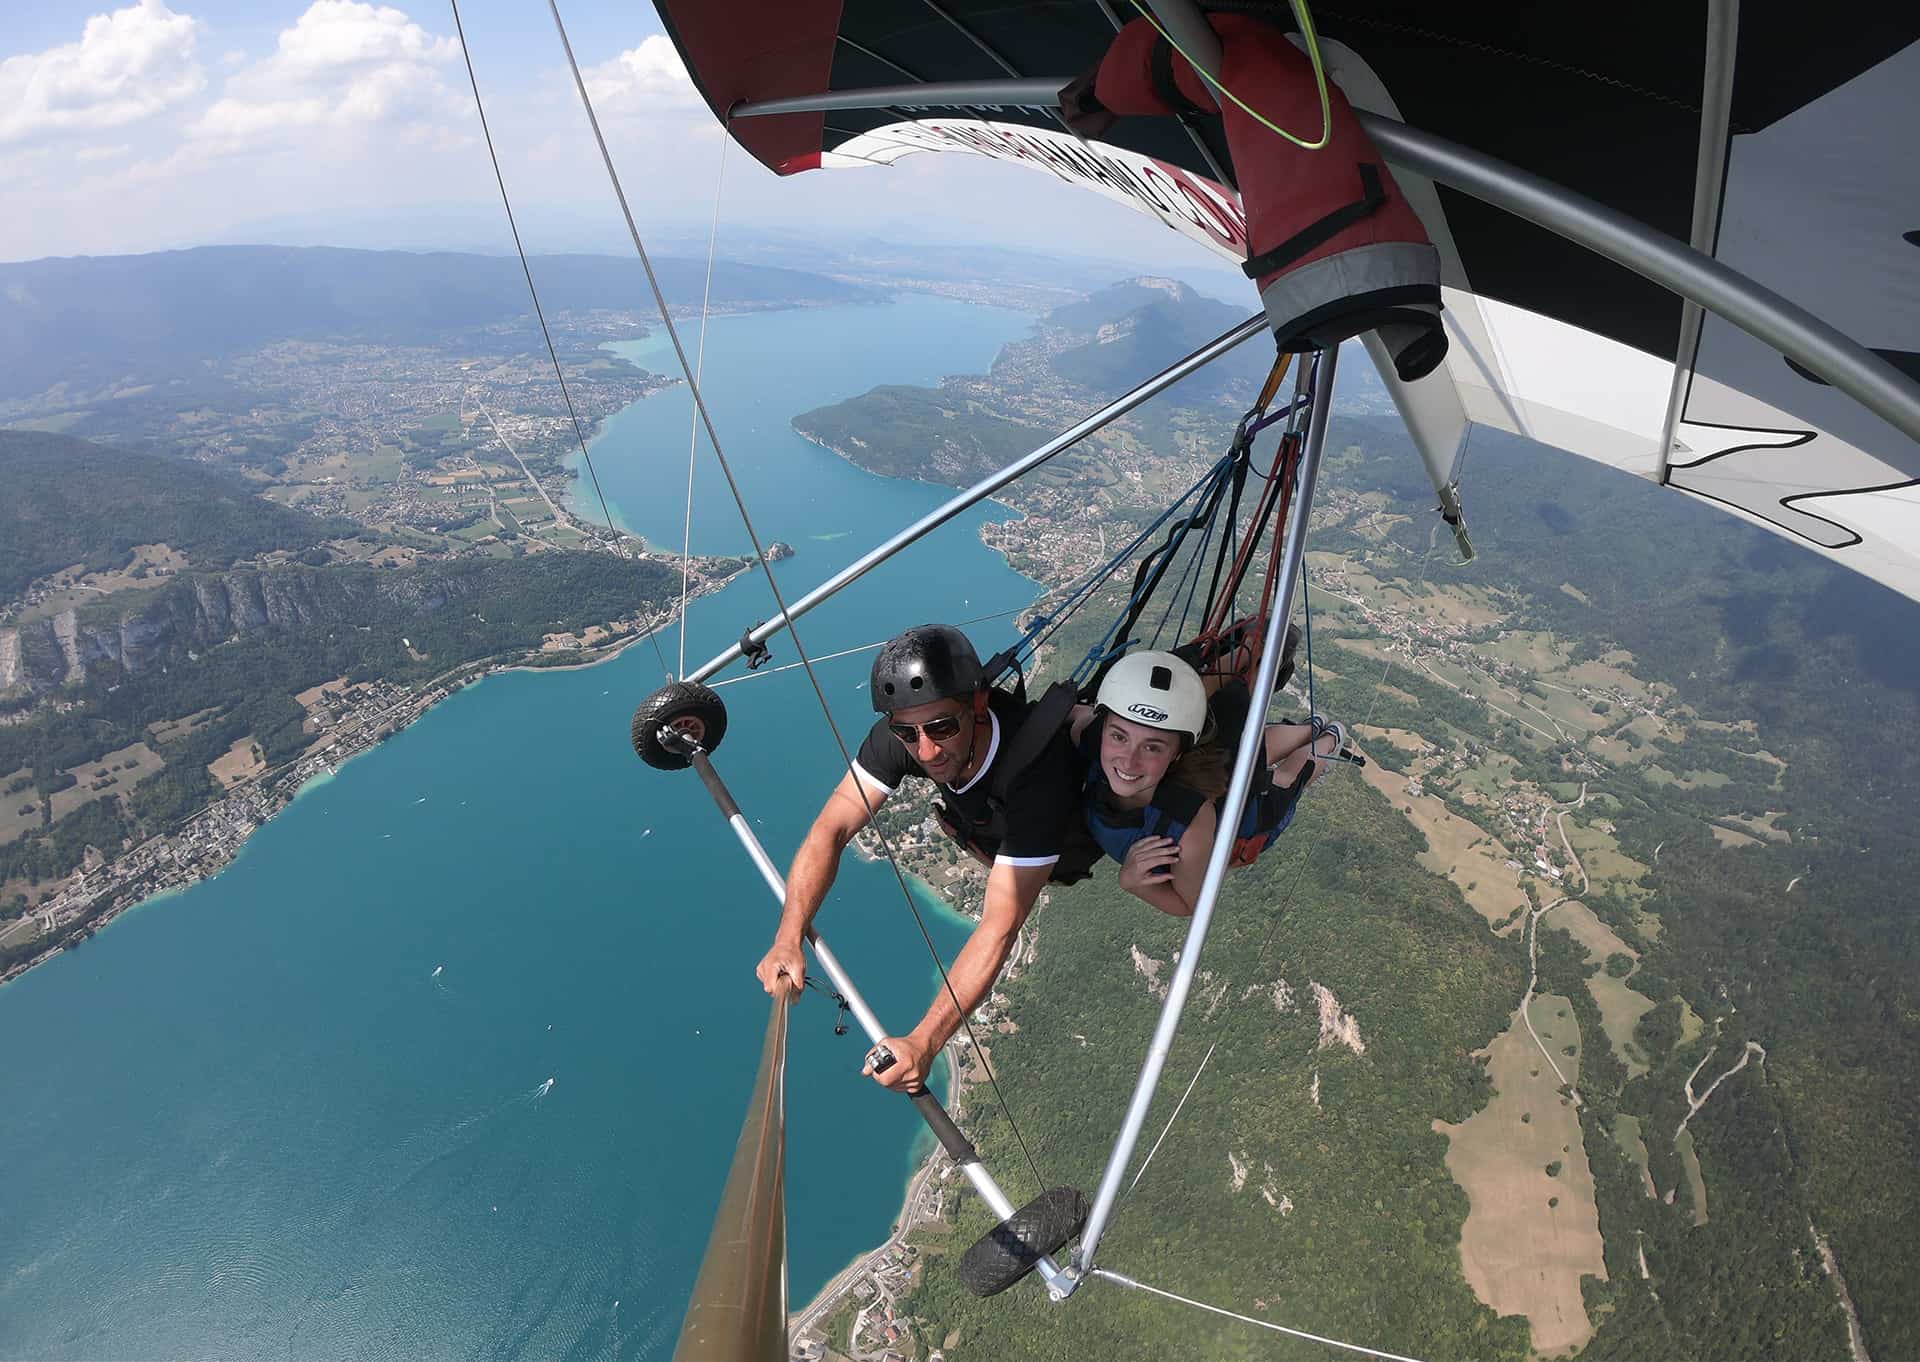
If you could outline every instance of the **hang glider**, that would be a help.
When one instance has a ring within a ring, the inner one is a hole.
[[[1687,492],[1920,600],[1920,442],[1802,360],[1566,237],[1417,172],[1381,132],[1388,121],[1465,147],[1613,210],[1740,273],[1864,345],[1883,363],[1878,382],[1920,381],[1920,174],[1907,140],[1920,121],[1920,10],[1858,1],[1812,15],[1801,5],[1714,2],[1685,16],[1652,1],[1515,13],[1500,7],[1443,7],[1382,0],[1316,15],[1327,69],[1374,131],[1441,255],[1450,353],[1442,372],[1408,385],[1382,370],[1445,504],[1461,477],[1472,424],[1518,433]],[[1097,60],[1130,8],[1092,1],[727,5],[661,0],[658,9],[704,99],[743,147],[776,172],[879,166],[928,151],[979,155],[1024,164],[1136,209],[1232,262],[1245,258],[1246,236],[1231,158],[1217,119],[1123,119],[1097,143],[1073,138],[1056,116],[1057,90]],[[1292,23],[1288,5],[1222,6]]]
[[[1360,0],[1310,22],[1306,4],[1243,1],[1214,9],[1299,25],[1298,43],[1354,109],[1438,254],[1448,353],[1436,369],[1396,364],[1375,332],[1366,338],[1465,552],[1461,460],[1476,425],[1529,436],[1705,499],[1920,600],[1920,265],[1920,164],[1905,145],[1920,122],[1920,10],[1851,0],[1813,12],[1775,0],[1713,0],[1683,16],[1651,0],[1527,11]],[[1231,261],[1249,254],[1249,185],[1271,165],[1235,165],[1227,126],[1201,114],[1117,120],[1094,141],[1077,136],[1062,91],[1101,61],[1132,14],[1110,0],[655,0],[663,22],[708,106],[743,147],[776,173],[884,166],[912,154],[950,151],[1016,161],[1131,206]],[[1154,1034],[1095,1197],[1060,1187],[1016,1210],[933,1093],[911,1094],[920,1114],[1000,1224],[967,1255],[969,1286],[998,1290],[1035,1273],[1057,1301],[1096,1277],[1330,1346],[1404,1362],[1398,1355],[1299,1332],[1147,1286],[1099,1264],[1097,1254],[1193,985],[1234,840],[1216,839]],[[777,611],[726,651],[647,698],[634,717],[634,747],[657,768],[694,767],[773,896],[786,885],[709,759],[726,732],[726,707],[705,681],[743,657],[754,667],[783,630],[810,669],[796,622],[814,607],[971,506],[1269,327],[1260,312],[889,538],[804,595],[788,600],[733,488]],[[774,1006],[756,1095],[677,1358],[779,1358],[785,1349],[781,1158],[783,1006]],[[1252,694],[1273,692],[1324,444],[1340,347],[1330,341],[1297,374],[1285,508],[1272,528],[1271,599]],[[1169,49],[1244,110],[1263,92],[1224,87],[1221,35],[1193,0],[1136,0]],[[877,1043],[888,1034],[816,933],[812,954],[863,1031]],[[1261,726],[1245,725],[1219,813],[1236,824],[1249,794]],[[654,297],[717,460],[727,457],[649,262]],[[648,259],[569,45],[567,59],[643,263]],[[1154,80],[1180,84],[1169,57],[1156,56]]]

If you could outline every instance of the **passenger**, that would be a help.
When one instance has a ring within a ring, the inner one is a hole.
[[[773,943],[755,971],[767,992],[804,987],[806,970],[803,941],[835,878],[841,854],[881,805],[910,777],[933,780],[941,797],[940,822],[948,834],[989,867],[981,919],[948,971],[953,997],[942,987],[921,1022],[905,1036],[888,1037],[870,1053],[866,1071],[886,1087],[915,1090],[925,1082],[937,1054],[992,988],[1043,885],[1083,878],[1098,850],[1090,847],[1063,862],[1064,836],[1077,819],[1079,777],[1063,732],[1019,738],[1032,706],[989,683],[966,635],[948,626],[928,625],[909,630],[882,646],[870,673],[871,700],[881,715],[859,749],[856,761],[821,810],[789,870],[784,911]],[[882,1047],[894,1057],[891,1064],[875,1061]]]
[[[1120,863],[1120,886],[1150,905],[1173,916],[1191,916],[1217,833],[1217,801],[1225,794],[1234,753],[1251,708],[1246,683],[1237,677],[1223,680],[1214,695],[1191,664],[1170,652],[1144,651],[1126,655],[1108,671],[1098,690],[1096,706],[1076,706],[1070,728],[1083,770],[1081,801],[1087,829],[1102,851]],[[1344,746],[1344,732],[1337,723],[1270,724],[1237,836],[1231,864],[1251,864],[1290,824],[1301,792],[1329,767]]]

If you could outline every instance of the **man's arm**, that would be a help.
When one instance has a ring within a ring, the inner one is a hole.
[[[952,991],[942,988],[922,1021],[906,1037],[890,1037],[882,1042],[893,1054],[897,1062],[874,1077],[886,1087],[914,1089],[923,1084],[939,1051],[988,994],[1004,966],[1020,930],[1052,872],[1052,865],[1018,866],[1001,861],[994,864],[987,881],[982,918],[946,974]]]
[[[785,904],[773,944],[755,970],[768,994],[786,986],[796,993],[804,988],[806,974],[804,940],[813,919],[834,882],[842,852],[889,795],[850,772],[841,781],[819,813],[793,861],[787,877]]]

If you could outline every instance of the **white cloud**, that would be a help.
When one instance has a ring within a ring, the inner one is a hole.
[[[458,50],[454,40],[435,36],[398,9],[350,0],[315,0],[294,25],[280,34],[274,54],[230,77],[222,96],[193,124],[192,135],[201,140],[235,148],[286,129],[416,122],[451,110],[452,94],[440,79],[439,68],[453,59]]]
[[[656,33],[608,62],[586,69],[582,76],[592,100],[605,111],[618,113],[651,112],[699,105],[699,97],[672,41]]]
[[[191,16],[173,13],[162,0],[142,0],[139,4],[87,19],[80,41],[0,61],[0,145],[52,132],[118,127],[148,117],[200,92],[206,83],[195,53],[198,23]]]

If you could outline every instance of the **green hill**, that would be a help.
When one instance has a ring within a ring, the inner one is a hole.
[[[77,563],[98,572],[127,566],[137,545],[165,544],[185,556],[193,569],[215,569],[274,550],[305,550],[329,538],[358,534],[359,527],[347,521],[320,518],[263,500],[241,479],[196,464],[40,432],[0,430],[0,601],[17,596],[32,581]]]
[[[1135,385],[1247,318],[1248,311],[1201,295],[1174,279],[1135,279],[1107,287],[1045,315],[1033,336],[1004,348],[987,377],[947,379],[937,388],[888,385],[793,418],[795,430],[877,474],[964,485],[992,473],[1056,435],[1062,411],[1083,412]],[[1097,434],[1036,470],[1022,486],[1073,490],[1113,484],[1119,476],[1113,439],[1120,428],[1150,445],[1170,449],[1196,425],[1227,417],[1224,406],[1239,403],[1263,381],[1274,359],[1271,344],[1255,339],[1133,412],[1121,426]]]
[[[1084,389],[1090,397],[1111,399],[1246,319],[1255,306],[1228,304],[1199,294],[1173,280],[1132,280],[1097,292],[1084,301],[1053,310],[1046,324],[1089,335],[1087,340],[1053,354],[1049,364],[1060,377]],[[1272,344],[1255,341],[1184,381],[1174,391],[1179,402],[1196,403],[1257,388],[1272,363]]]

